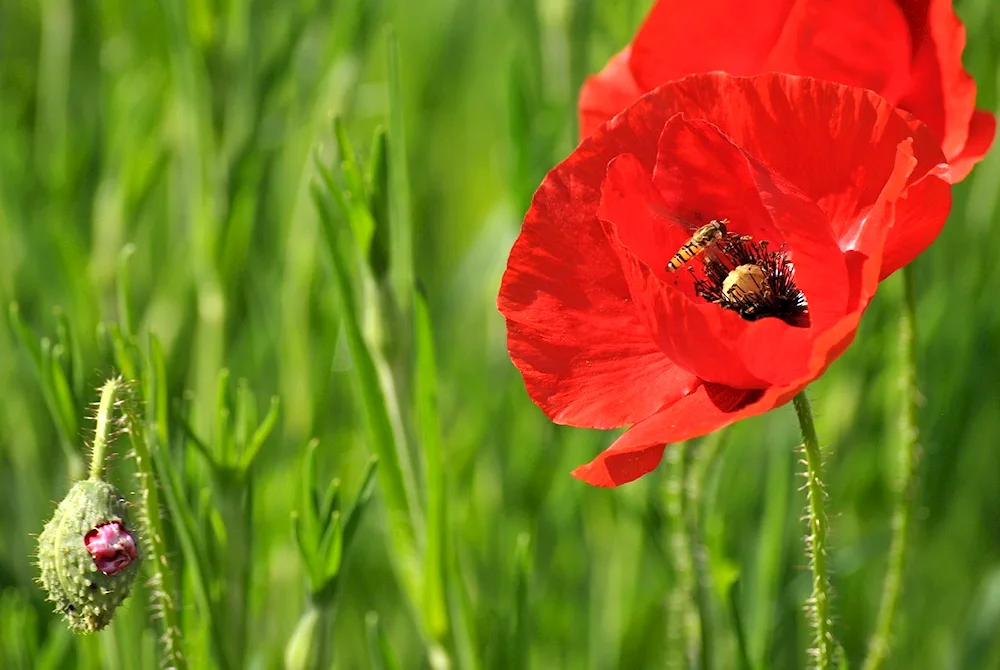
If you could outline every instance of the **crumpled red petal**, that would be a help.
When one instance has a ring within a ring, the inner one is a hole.
[[[606,487],[618,486],[632,481],[654,469],[662,458],[666,443],[680,441],[704,435],[748,417],[763,413],[789,401],[801,388],[789,389],[774,387],[761,391],[740,391],[706,384],[697,388],[694,392],[629,429],[610,447],[589,463],[571,472],[573,476],[595,486]],[[728,396],[723,402],[713,396],[720,393]],[[736,405],[739,409],[727,411],[727,406]],[[757,398],[744,405],[745,400]]]
[[[713,384],[703,384],[691,393],[629,429],[592,461],[575,469],[571,474],[584,482],[601,487],[613,487],[628,483],[650,472],[657,467],[668,444],[702,436],[746,418],[760,414],[787,403],[810,382],[810,378],[785,387],[772,387],[762,390],[740,390]],[[811,367],[824,370],[853,340],[862,313],[855,312],[845,316],[840,322],[820,336]]]

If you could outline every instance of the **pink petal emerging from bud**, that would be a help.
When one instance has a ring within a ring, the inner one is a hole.
[[[137,556],[136,544],[133,537],[119,521],[113,521],[99,526],[88,532],[84,539],[85,546],[92,557],[96,566],[105,574],[112,575],[127,567]]]

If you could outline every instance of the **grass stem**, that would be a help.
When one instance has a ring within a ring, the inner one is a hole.
[[[904,286],[904,303],[899,323],[899,343],[902,359],[900,371],[900,390],[904,401],[899,423],[900,439],[898,447],[899,473],[895,488],[896,501],[892,522],[892,537],[875,630],[870,640],[863,670],[879,670],[891,650],[891,631],[900,594],[911,525],[919,459],[917,408],[919,390],[917,386],[915,339],[915,298],[911,266],[905,266],[902,271]]]

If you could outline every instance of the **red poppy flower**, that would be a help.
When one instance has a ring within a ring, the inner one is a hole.
[[[811,76],[873,90],[893,104],[912,113],[931,130],[951,164],[952,179],[959,182],[985,154],[993,140],[997,124],[992,113],[975,109],[976,84],[962,66],[961,57],[965,42],[965,28],[952,11],[951,0],[767,0],[763,2],[711,0],[695,3],[663,0],[657,1],[631,45],[612,59],[601,73],[587,80],[581,92],[579,106],[581,137],[585,137],[645,92],[692,73],[720,70],[740,76],[770,71]]]
[[[675,81],[648,93],[592,135],[548,174],[538,189],[510,255],[497,303],[506,319],[509,351],[534,402],[556,423],[597,428],[632,427],[596,459],[573,474],[594,485],[615,486],[644,475],[659,463],[666,443],[693,438],[787,402],[827,367],[852,341],[859,320],[881,279],[909,262],[937,236],[951,207],[948,169],[938,144],[927,128],[870,91],[782,73],[740,77],[710,72]],[[665,267],[702,221],[727,220],[727,236],[674,273]]]

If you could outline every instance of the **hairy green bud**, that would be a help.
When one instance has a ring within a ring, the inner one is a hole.
[[[97,478],[77,482],[62,501],[38,538],[38,551],[42,585],[74,631],[88,633],[100,630],[110,622],[116,609],[128,595],[139,569],[138,539],[127,515],[127,503],[111,485]]]

